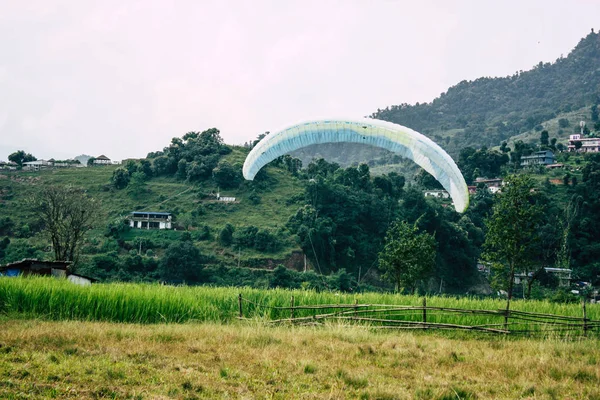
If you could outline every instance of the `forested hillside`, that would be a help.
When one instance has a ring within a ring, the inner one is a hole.
[[[72,260],[78,272],[103,280],[144,281],[160,280],[177,283],[353,290],[391,289],[377,269],[387,230],[397,221],[404,221],[433,237],[436,251],[434,267],[418,276],[419,289],[462,293],[482,280],[475,266],[481,257],[494,198],[480,183],[465,214],[457,214],[446,200],[425,198],[423,191],[439,185],[432,177],[408,161],[384,150],[358,145],[316,145],[277,159],[259,172],[252,182],[242,178],[242,165],[252,143],[242,147],[225,145],[217,128],[199,132],[189,132],[140,160],[129,160],[119,166],[55,169],[32,172],[17,170],[0,174],[0,265],[27,257],[53,259],[52,247],[40,211],[47,189],[75,187],[79,193],[96,201],[94,224]],[[573,267],[575,278],[600,283],[598,189],[600,158],[564,153],[563,139],[583,120],[589,121],[587,131],[600,133],[597,102],[600,91],[600,35],[591,32],[567,57],[506,78],[482,78],[472,82],[460,82],[429,104],[399,105],[379,111],[372,116],[418,129],[451,151],[468,184],[477,184],[476,177],[497,177],[523,173],[533,176],[531,201],[542,210],[535,223],[535,246],[530,249],[531,265]],[[131,211],[162,211],[174,215],[174,231],[131,229],[125,221]],[[555,152],[565,169],[522,168],[520,158],[541,149]],[[231,202],[219,201],[219,196],[236,198]],[[522,140],[503,143],[516,135]],[[310,163],[314,155],[326,158]],[[549,278],[544,284],[557,286]],[[497,151],[486,146],[500,145]]]
[[[446,149],[455,154],[463,146],[496,146],[513,136],[531,130],[562,113],[568,113],[598,102],[600,91],[600,34],[592,32],[580,41],[567,57],[560,57],[553,63],[540,63],[528,71],[517,71],[511,76],[500,78],[483,77],[473,81],[463,81],[452,87],[431,102],[413,105],[403,104],[388,107],[373,113],[372,117],[402,124],[417,130],[439,141]]]

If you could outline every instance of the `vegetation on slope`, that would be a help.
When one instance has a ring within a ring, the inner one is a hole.
[[[519,71],[511,76],[500,78],[480,78],[474,81],[463,81],[452,87],[431,102],[413,105],[403,104],[385,108],[372,114],[372,117],[408,126],[429,136],[455,155],[464,147],[496,146],[513,136],[536,129],[542,130],[542,124],[553,119],[565,117],[569,113],[598,103],[600,90],[600,71],[597,66],[600,65],[600,33],[593,32],[580,41],[567,57],[560,57],[553,63],[540,63],[528,71]],[[571,125],[577,125],[579,120],[571,121]]]

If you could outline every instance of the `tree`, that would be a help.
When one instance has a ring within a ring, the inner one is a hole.
[[[22,168],[24,162],[36,161],[38,159],[29,153],[26,153],[22,150],[18,150],[8,156],[9,161],[15,162],[18,166],[20,168]]]
[[[549,134],[547,130],[543,130],[540,135],[540,144],[543,146],[548,146],[549,144]]]
[[[506,178],[506,183],[501,192],[496,195],[492,214],[486,221],[487,233],[484,244],[484,259],[492,263],[494,270],[493,285],[498,288],[506,290],[508,294],[507,311],[512,297],[515,273],[518,269],[527,276],[534,266],[536,257],[535,246],[539,238],[539,232],[538,228],[542,218],[541,208],[536,204],[533,179],[526,175],[512,175]]]
[[[45,232],[49,235],[54,253],[55,261],[77,261],[78,251],[86,233],[93,225],[97,218],[97,212],[98,208],[95,201],[82,190],[71,186],[49,186],[42,189],[33,199],[33,207],[42,222]]]
[[[577,150],[581,149],[581,148],[583,144],[580,140],[574,142],[575,149]]]
[[[567,128],[569,125],[569,120],[565,118],[560,118],[558,121],[560,129],[561,128]]]
[[[111,182],[116,189],[123,189],[129,185],[130,179],[130,175],[127,169],[122,167],[119,167],[114,170],[112,175]]]
[[[131,174],[131,178],[128,187],[130,192],[135,199],[139,197],[146,192],[146,182],[147,176],[142,172],[138,171]]]
[[[396,289],[406,288],[413,292],[415,291],[418,281],[426,278],[435,265],[436,251],[436,243],[433,236],[425,232],[419,233],[417,227],[402,221],[393,223],[386,235],[384,248],[379,254],[379,268],[383,273],[382,278],[395,285]]]
[[[204,262],[204,258],[198,248],[189,240],[181,240],[171,244],[166,250],[164,255],[161,260],[159,266],[159,274],[161,279],[172,282],[199,282]]]
[[[213,171],[213,178],[219,187],[227,189],[237,187],[243,178],[241,173],[242,169],[241,165],[237,164],[236,165],[232,165],[226,161],[221,161]]]
[[[598,122],[599,120],[598,104],[594,104],[591,108],[591,120],[594,122]]]
[[[5,254],[7,248],[10,243],[10,239],[7,237],[3,238],[5,239],[0,240],[0,261],[4,258]]]
[[[88,166],[93,166],[96,159],[95,157],[90,157],[87,161],[87,166],[90,167]]]
[[[224,228],[220,231],[218,241],[219,239],[219,243],[223,246],[230,246],[233,241],[233,234],[235,230],[235,229],[231,224],[227,223]]]

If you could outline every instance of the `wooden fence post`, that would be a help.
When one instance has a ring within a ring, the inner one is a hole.
[[[507,300],[507,305],[505,310],[504,319],[504,330],[508,332],[509,319],[510,309],[510,296]]]
[[[583,317],[583,330],[584,336],[587,336],[587,332],[588,328],[587,323],[587,319],[586,306],[585,297],[583,300],[582,298]]]
[[[424,329],[426,328],[427,320],[427,315],[426,306],[427,308],[426,301],[426,297],[424,297],[423,300],[423,325]]]
[[[293,321],[294,317],[294,310],[295,300],[293,294],[291,297],[291,318]]]
[[[358,305],[358,299],[355,299],[354,310],[354,315],[355,319],[357,317]]]
[[[239,318],[243,318],[243,314],[242,299],[242,294],[240,293],[238,297],[239,313]]]

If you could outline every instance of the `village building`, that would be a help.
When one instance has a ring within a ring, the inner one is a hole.
[[[572,271],[571,269],[544,267],[545,272],[549,274],[553,275],[557,278],[559,287],[570,287],[571,282],[572,278]],[[516,273],[514,277],[514,283],[517,285],[527,281],[528,276],[530,277],[534,274],[529,272],[529,275],[524,273]]]
[[[163,212],[140,211],[138,212],[131,212],[128,219],[130,227],[134,228],[145,229],[172,229],[172,214]]]
[[[477,177],[474,182],[478,187],[481,183],[482,184],[486,187],[489,192],[493,194],[500,192],[502,187],[504,183],[502,178],[495,178],[489,179],[481,177]]]
[[[221,196],[220,193],[217,193],[216,195],[217,201],[226,202],[235,202],[237,198],[233,197]]]
[[[446,199],[450,198],[450,197],[449,193],[445,190],[425,190],[424,192],[423,190],[424,197],[433,197]]]
[[[600,138],[584,138],[582,134],[574,134],[570,135],[568,145],[568,152],[580,152],[584,153],[595,152],[600,152]],[[582,144],[578,150],[577,142],[580,142]]]
[[[15,170],[17,169],[17,165],[15,162],[9,161],[4,161],[0,160],[0,170]]]
[[[111,160],[107,157],[105,155],[101,155],[97,157],[96,157],[93,162],[94,165],[108,165],[112,164]]]
[[[35,161],[23,162],[22,166],[24,170],[37,171],[41,169],[49,168],[53,166],[52,162],[48,160],[37,160]]]
[[[536,152],[531,155],[527,156],[521,156],[521,166],[526,166],[547,165],[551,165],[557,163],[553,152],[548,150],[543,150],[545,151],[540,151]]]
[[[42,261],[35,259],[24,259],[20,261],[0,266],[0,276],[10,277],[27,276],[35,275],[40,276],[51,276],[57,278],[65,278],[76,284],[86,286],[96,281],[94,278],[86,277],[82,275],[71,273],[69,270],[70,262],[58,261]]]

